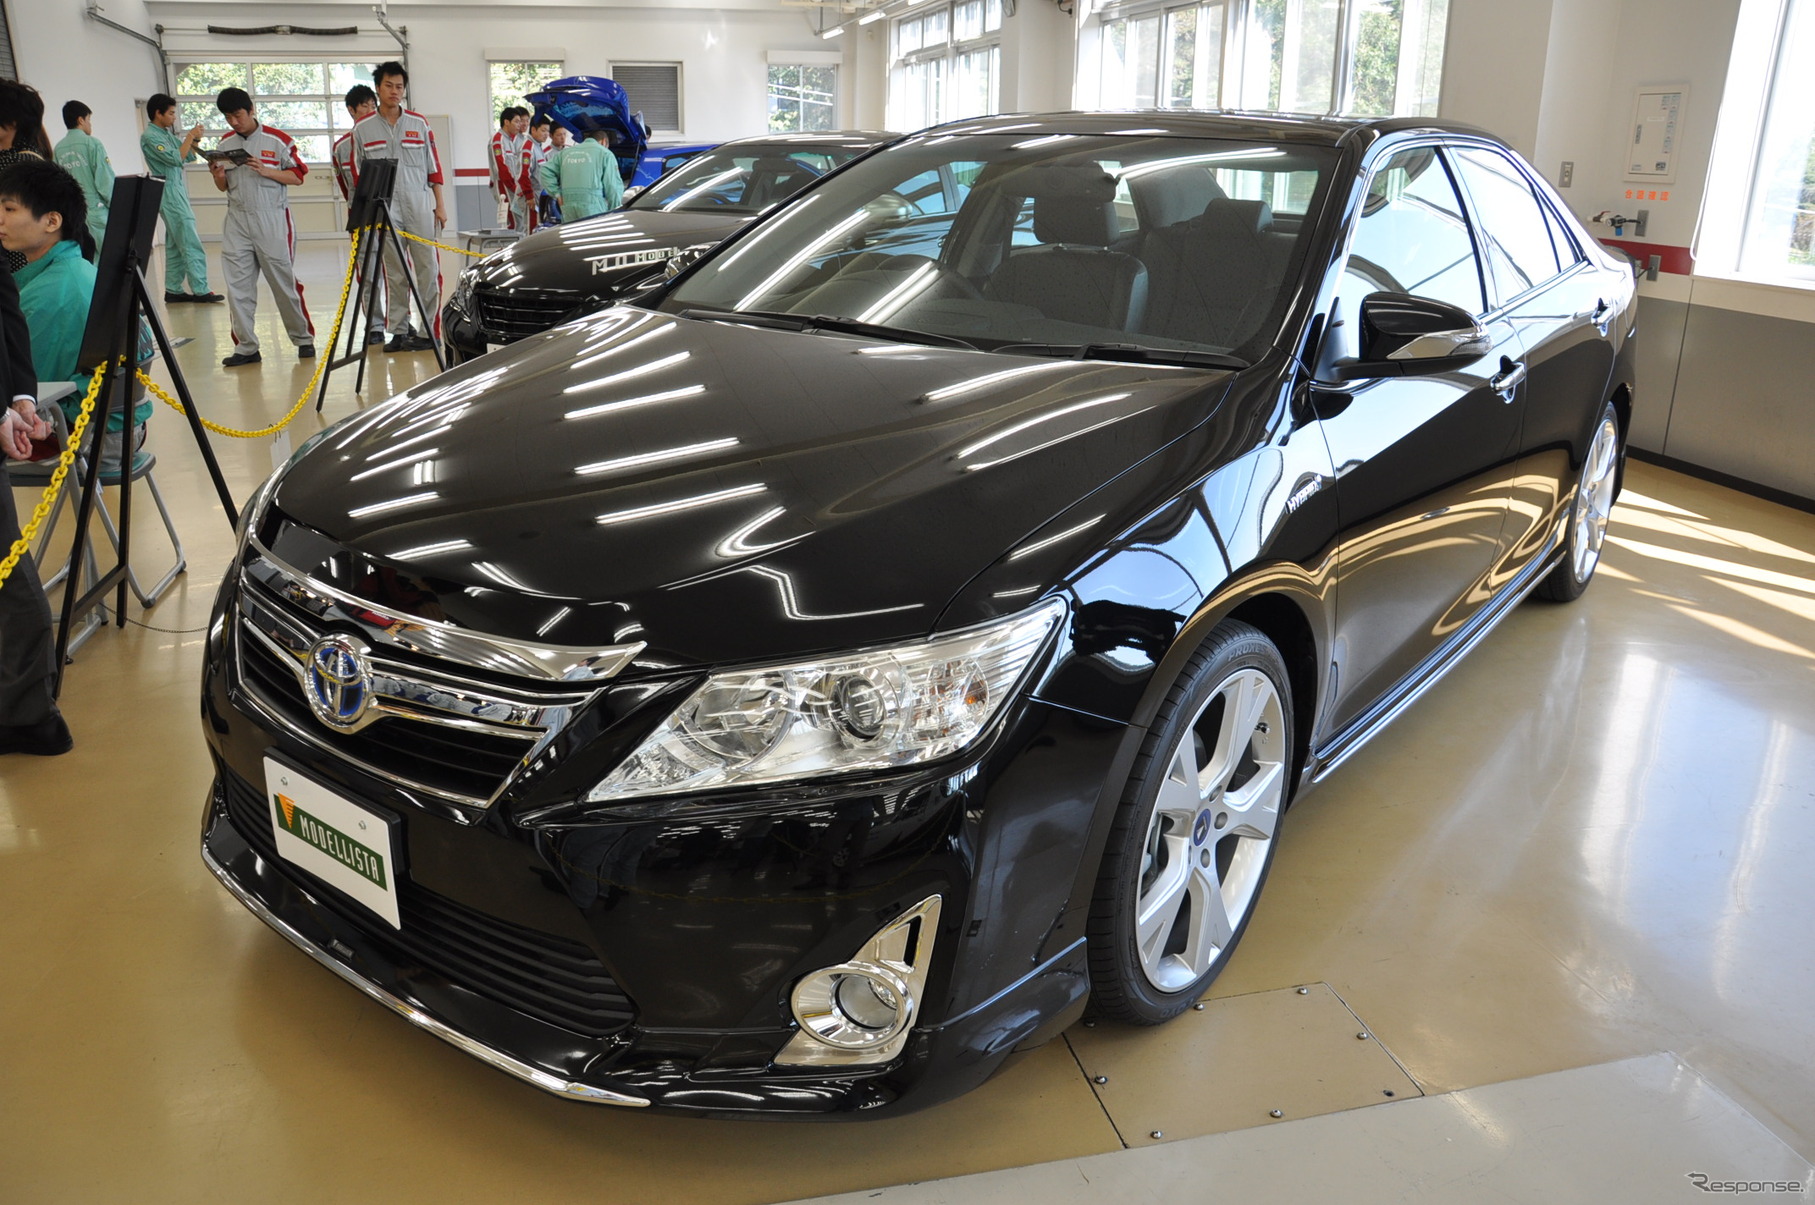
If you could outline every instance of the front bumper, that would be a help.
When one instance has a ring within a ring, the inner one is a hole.
[[[202,827],[204,860],[239,900],[294,944],[391,1010],[497,1068],[571,1100],[722,1115],[843,1116],[918,1109],[975,1087],[1019,1044],[1051,1037],[1080,1013],[1088,988],[1081,926],[1072,900],[1103,780],[1123,730],[1062,709],[1025,703],[977,762],[933,775],[748,799],[693,811],[519,825],[502,804],[478,818],[413,806],[405,792],[261,722],[232,696],[227,625],[216,625],[204,690],[204,716],[218,771]],[[879,926],[932,893],[946,901],[925,1001],[902,1054],[884,1066],[781,1067],[774,1058],[796,1032],[787,995],[805,973],[847,960]],[[400,933],[275,852],[261,774],[269,752],[358,801],[403,817],[398,880],[404,927]]]

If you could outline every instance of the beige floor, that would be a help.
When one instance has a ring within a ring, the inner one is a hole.
[[[1271,1120],[1268,1101],[1295,1102],[1282,1119],[1365,1104],[1387,1089],[1435,1094],[1670,1050],[1805,1158],[1815,1140],[1815,518],[1645,465],[1633,465],[1599,581],[1579,605],[1522,607],[1447,680],[1293,810],[1267,893],[1241,950],[1190,1029],[1139,1035],[1085,1030],[1017,1059],[983,1089],[942,1109],[892,1122],[828,1126],[709,1123],[569,1105],[501,1076],[369,1003],[267,930],[216,886],[197,857],[198,824],[209,773],[195,715],[201,629],[232,540],[180,419],[160,412],[152,436],[192,568],[143,624],[101,632],[70,667],[63,701],[79,745],[64,759],[0,761],[0,1202],[303,1202],[557,1200],[765,1202],[1096,1154]],[[209,417],[245,428],[281,417],[309,379],[272,326],[261,366],[228,374],[215,365],[227,344],[225,308],[176,307],[172,329],[195,340],[178,353]],[[215,441],[239,498],[269,470],[271,439]],[[373,356],[369,400],[431,375],[431,359]],[[314,244],[301,264],[313,299],[336,292],[338,257]],[[349,369],[335,375],[324,419],[341,419],[358,406]],[[161,550],[147,521],[136,560],[153,570]],[[1367,1090],[1351,1099],[1323,1082],[1352,1072]],[[311,408],[296,422],[297,440],[321,425]],[[1340,1037],[1370,1057],[1326,1045]]]

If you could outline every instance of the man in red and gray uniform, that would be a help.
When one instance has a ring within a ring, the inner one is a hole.
[[[532,181],[526,174],[526,155],[531,144],[528,133],[529,111],[517,106],[509,106],[500,112],[500,128],[492,137],[490,149],[490,174],[492,187],[498,203],[498,220],[501,226],[514,230],[528,230],[534,195]]]
[[[350,204],[356,181],[353,136],[351,130],[334,142],[330,150],[336,182],[344,201]],[[372,87],[358,83],[345,94],[344,103],[353,127],[377,110],[377,99]],[[383,289],[381,285],[369,315],[367,345],[381,343],[384,339]],[[363,296],[364,282],[361,274],[356,281],[356,287]]]
[[[222,236],[222,257],[235,350],[222,365],[236,367],[259,362],[261,358],[255,324],[258,279],[261,272],[269,284],[287,332],[302,359],[314,357],[314,330],[294,270],[294,226],[289,210],[288,189],[301,184],[308,170],[289,134],[257,122],[249,95],[241,88],[228,88],[219,93],[216,105],[233,131],[220,142],[220,152],[243,151],[249,159],[236,164],[214,157],[208,162],[216,188],[229,194]]]
[[[443,175],[432,129],[422,115],[402,108],[408,76],[400,62],[388,61],[373,69],[379,110],[358,123],[353,132],[355,179],[373,160],[390,159],[398,163],[390,212],[400,232],[435,239],[447,218],[442,195]],[[387,325],[390,335],[387,352],[429,350],[439,341],[441,276],[435,248],[406,239],[416,287],[430,319],[432,338],[415,334],[410,327],[411,296],[402,265],[393,249],[386,249]]]

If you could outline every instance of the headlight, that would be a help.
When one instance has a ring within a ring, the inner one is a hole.
[[[1054,600],[1014,617],[925,641],[831,659],[716,674],[699,688],[608,777],[585,796],[591,802],[792,780],[845,772],[896,768],[934,761],[964,749],[978,737],[1009,698],[1064,608]]]
[[[465,268],[459,275],[450,303],[457,311],[470,315],[472,311],[472,296],[477,275],[477,268]]]
[[[268,504],[288,466],[286,465],[274,471],[258,488],[240,511],[236,539],[239,550],[243,553],[246,542],[259,525]]]

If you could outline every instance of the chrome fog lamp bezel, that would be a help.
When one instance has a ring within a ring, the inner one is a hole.
[[[918,1003],[905,979],[886,967],[862,962],[847,962],[813,972],[798,983],[791,997],[791,1007],[802,1028],[818,1041],[843,1050],[862,1051],[885,1045],[910,1027]],[[880,1028],[866,1026],[854,1017],[839,998],[845,980],[854,978],[867,980],[882,987],[895,997],[894,1018],[888,1026]]]
[[[903,912],[872,936],[851,960],[809,972],[793,987],[789,1005],[800,1028],[774,1060],[778,1065],[841,1066],[880,1064],[899,1056],[920,1011],[935,945],[942,897],[934,894]],[[895,998],[894,1018],[884,1027],[864,1025],[838,999],[842,981],[855,978],[880,987]]]

